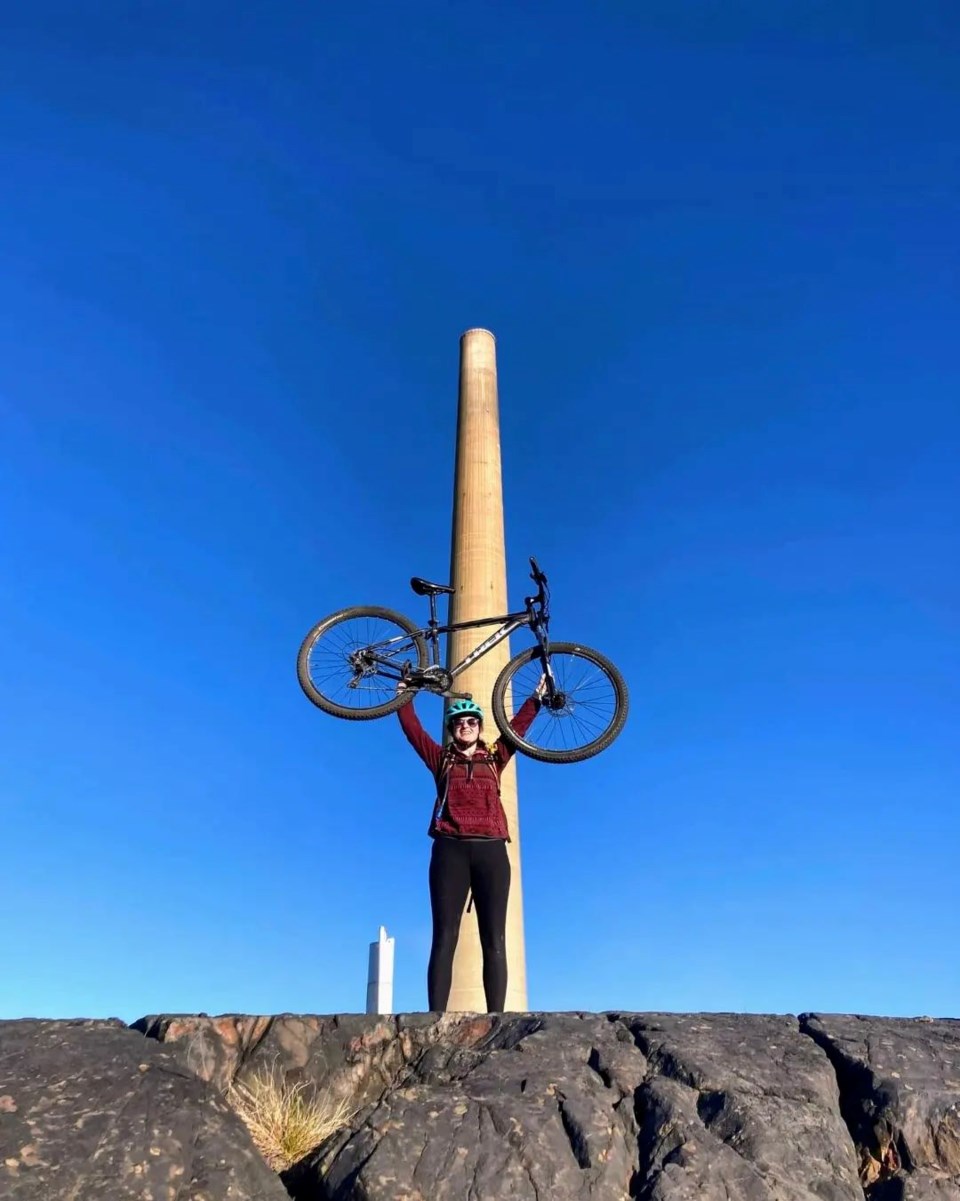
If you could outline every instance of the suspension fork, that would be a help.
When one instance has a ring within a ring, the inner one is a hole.
[[[539,625],[532,629],[539,644],[542,670],[546,679],[546,689],[542,702],[553,708],[559,694],[550,659],[550,646],[548,633]]]

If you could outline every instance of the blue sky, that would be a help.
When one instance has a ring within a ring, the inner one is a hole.
[[[421,616],[408,576],[447,574],[459,333],[480,324],[498,335],[510,592],[524,595],[526,555],[536,554],[554,585],[554,634],[597,646],[621,666],[633,694],[629,726],[611,750],[577,767],[519,764],[530,1006],[542,1009],[835,1011],[958,1015],[956,943],[960,685],[958,244],[960,21],[953,3],[774,3],[232,5],[202,2],[5,5],[0,62],[0,416],[0,617],[4,631],[0,1016],[360,1010],[368,945],[382,922],[397,939],[396,1007],[425,1006],[429,781],[394,722],[341,723],[318,712],[299,692],[293,666],[301,637],[320,616],[348,604],[381,603]]]

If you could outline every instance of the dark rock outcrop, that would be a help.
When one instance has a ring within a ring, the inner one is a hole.
[[[221,1085],[267,1065],[354,1097],[358,1110],[351,1124],[285,1174],[284,1181],[298,1201],[439,1201],[453,1198],[564,1201],[570,1199],[669,1201],[960,1201],[957,1118],[960,1107],[960,1023],[841,1017],[737,1015],[520,1014],[500,1016],[277,1018],[149,1018],[137,1024],[146,1034],[183,1043],[194,1068]]]
[[[793,1201],[862,1201],[854,1149],[838,1108],[837,1083],[829,1061],[811,1040],[800,1036],[796,1018],[752,1015],[668,1015],[630,1018],[630,1026],[652,1069],[637,1093],[637,1107],[643,1115],[640,1138],[647,1197],[652,1201],[741,1198],[747,1201],[789,1198]]]
[[[186,1068],[176,1048],[166,1048],[147,1040],[118,1021],[58,1021],[24,1020],[0,1022],[0,1197],[5,1201],[228,1201],[286,1201],[286,1190],[257,1154],[242,1123],[213,1089]]]
[[[960,1197],[960,1022],[923,1019],[888,1019],[830,1015],[802,1015],[800,1028],[826,1052],[836,1071],[840,1092],[840,1108],[858,1149],[861,1177],[870,1201],[954,1201]]]
[[[142,1019],[131,1031],[116,1023],[0,1022],[0,1197],[21,1201],[59,1197],[105,1201],[246,1201],[290,1196],[308,1201],[719,1201],[960,1201],[960,1022],[822,1016],[574,1014],[221,1017],[162,1016]],[[263,1165],[221,1093],[265,1073],[294,1084],[301,1081],[350,1101],[351,1119],[278,1178]]]
[[[632,1096],[646,1069],[629,1030],[603,1017],[568,1015],[450,1016],[412,1015],[388,1019],[360,1017],[248,1019],[149,1018],[136,1025],[150,1036],[183,1043],[189,1063],[222,1086],[235,1077],[242,1081],[261,1071],[302,1074],[342,1096],[349,1096],[359,1111],[351,1126],[283,1177],[296,1198],[373,1197],[441,1200],[460,1197],[621,1198],[639,1163]]]

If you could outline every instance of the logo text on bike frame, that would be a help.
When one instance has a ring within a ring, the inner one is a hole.
[[[526,614],[517,614],[503,618],[494,618],[453,624],[438,632],[448,633],[453,631],[481,627],[502,619],[505,623],[481,643],[457,665],[449,670],[452,678],[458,675],[500,642],[522,626],[530,623]]]

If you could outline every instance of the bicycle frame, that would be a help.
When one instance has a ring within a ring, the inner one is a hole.
[[[518,629],[532,624],[528,613],[516,613],[470,621],[454,623],[444,626],[428,627],[424,632],[431,645],[431,666],[439,666],[439,636],[467,629],[480,628],[501,623],[498,629],[481,642],[478,646],[456,665],[449,669],[450,678],[455,678]]]
[[[395,669],[395,662],[376,654],[376,649],[382,650],[413,637],[423,637],[430,645],[430,663],[426,669],[410,673],[411,684],[429,688],[429,677],[421,682],[416,678],[430,672],[441,671],[451,681],[518,629],[528,625],[540,645],[545,668],[551,687],[553,682],[549,666],[549,642],[546,630],[546,622],[530,603],[525,611],[441,625],[436,618],[436,596],[430,595],[430,621],[412,635],[399,636],[366,648],[365,654],[382,668]],[[492,626],[499,623],[499,627],[456,665],[448,669],[442,669],[440,663],[440,637],[455,632]],[[403,675],[394,675],[393,669],[381,673],[388,678],[405,679]],[[448,693],[444,689],[444,695],[460,695]]]

